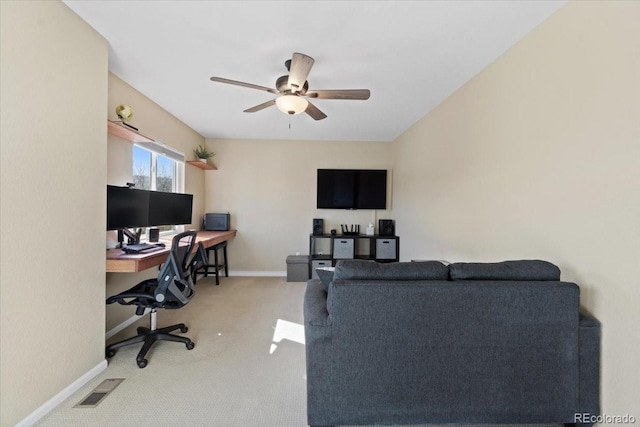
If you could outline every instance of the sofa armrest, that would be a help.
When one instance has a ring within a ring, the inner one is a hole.
[[[600,352],[601,326],[599,321],[595,317],[580,311],[579,323],[579,412],[594,415],[600,415]]]
[[[309,425],[330,425],[326,420],[327,414],[332,414],[335,409],[329,397],[332,395],[334,364],[332,360],[334,351],[332,343],[332,323],[327,308],[327,293],[319,280],[313,279],[307,282],[303,308],[304,314],[305,345],[307,384],[307,416]]]
[[[314,326],[324,326],[328,325],[329,319],[329,314],[327,310],[327,293],[319,279],[313,279],[308,281],[303,305],[305,323]]]

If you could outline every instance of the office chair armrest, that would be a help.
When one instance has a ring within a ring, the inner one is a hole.
[[[122,293],[110,297],[106,300],[106,304],[111,304],[116,302],[122,305],[131,305],[137,302],[147,303],[147,301],[152,303],[155,301],[153,297],[148,294],[140,293]]]

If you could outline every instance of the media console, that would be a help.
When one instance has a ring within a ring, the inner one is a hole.
[[[399,236],[363,235],[335,235],[325,234],[317,235],[311,234],[309,246],[309,277],[314,278],[318,278],[315,269],[321,267],[329,267],[334,266],[338,259],[357,259],[374,260],[378,262],[399,262]]]

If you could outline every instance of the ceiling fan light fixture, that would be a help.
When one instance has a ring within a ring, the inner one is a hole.
[[[308,104],[307,100],[299,96],[295,95],[288,94],[280,96],[276,100],[276,105],[278,109],[287,114],[293,115],[303,113],[307,108]]]

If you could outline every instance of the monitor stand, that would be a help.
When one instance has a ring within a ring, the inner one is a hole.
[[[126,236],[128,245],[140,243],[140,238],[142,230],[141,228],[138,228],[135,233],[130,230],[126,228],[118,229],[118,239],[119,247],[124,247],[124,236]]]

